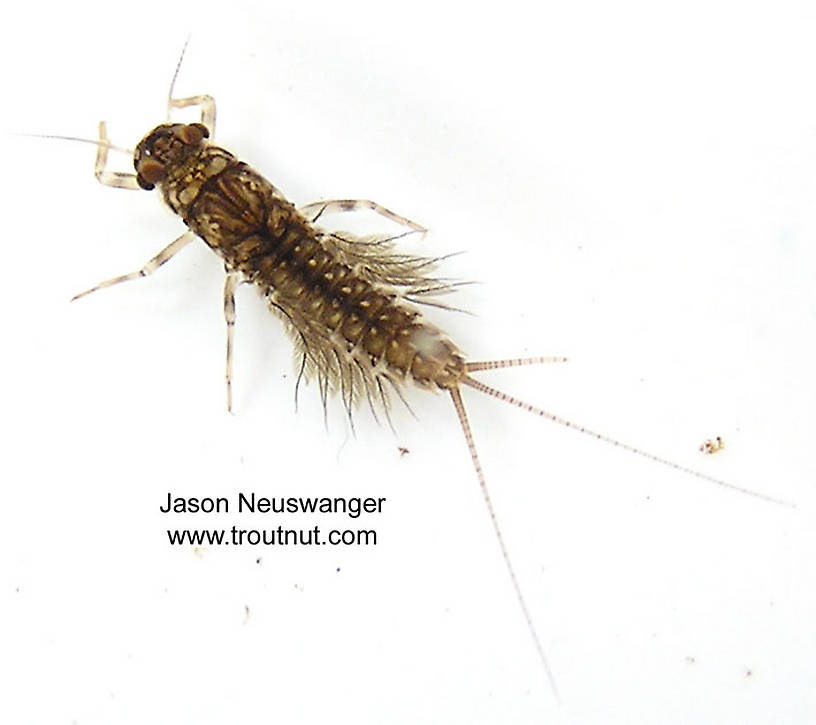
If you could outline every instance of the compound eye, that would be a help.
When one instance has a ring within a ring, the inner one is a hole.
[[[146,190],[152,190],[156,185],[149,183],[143,178],[138,174],[136,178],[138,184],[141,189]]]
[[[155,185],[163,180],[166,174],[164,165],[155,160],[150,158],[145,158],[139,165],[137,172],[137,182],[142,189],[149,190],[153,189]]]
[[[203,139],[209,137],[209,131],[206,126],[200,123],[193,123],[184,126],[177,130],[176,135],[181,141],[187,145],[194,146],[200,144]]]

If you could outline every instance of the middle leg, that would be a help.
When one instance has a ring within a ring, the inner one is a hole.
[[[174,256],[196,237],[192,231],[187,231],[163,249],[138,270],[103,281],[91,288],[72,297],[73,301],[99,290],[124,282],[148,276]]]
[[[315,222],[325,213],[347,212],[368,209],[402,226],[406,226],[416,232],[427,233],[427,228],[407,218],[393,212],[377,203],[370,200],[328,200],[308,204],[299,208],[299,211],[308,217],[311,216],[311,222]]]

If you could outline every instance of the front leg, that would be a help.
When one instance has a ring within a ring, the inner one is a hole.
[[[97,149],[97,153],[94,170],[95,175],[98,181],[103,184],[108,186],[133,190],[140,190],[141,188],[137,182],[137,178],[135,174],[120,172],[115,172],[106,170],[108,154],[110,142],[107,136],[105,121],[100,121],[98,126],[99,134],[99,143]]]
[[[168,98],[167,119],[170,120],[170,113],[173,108],[183,108],[193,106],[199,106],[201,115],[200,122],[208,128],[210,135],[210,139],[214,138],[215,133],[216,111],[216,105],[215,100],[211,95],[202,94],[181,99]]]

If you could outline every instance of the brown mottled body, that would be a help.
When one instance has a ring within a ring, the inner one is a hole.
[[[339,390],[349,414],[364,392],[373,411],[378,402],[388,410],[388,385],[398,393],[409,379],[425,388],[447,390],[456,410],[495,533],[518,600],[543,667],[557,698],[555,682],[511,563],[489,495],[461,394],[462,385],[650,460],[729,489],[779,503],[778,499],[717,479],[573,423],[557,415],[509,396],[475,379],[472,373],[516,366],[561,361],[565,358],[531,358],[470,362],[442,332],[425,321],[413,302],[443,306],[428,297],[450,291],[455,285],[429,276],[435,260],[395,252],[390,236],[363,237],[326,231],[315,223],[327,211],[351,211],[367,208],[416,232],[424,228],[367,200],[318,202],[297,210],[272,184],[229,152],[207,141],[215,126],[215,100],[205,95],[174,99],[172,83],[168,100],[168,119],[173,108],[200,107],[202,123],[158,125],[140,141],[134,154],[135,175],[106,169],[110,144],[104,122],[100,122],[95,175],[102,184],[127,189],[159,189],[170,208],[181,217],[189,229],[135,271],[102,282],[73,298],[151,274],[198,236],[224,260],[227,273],[224,289],[224,308],[227,331],[226,374],[228,409],[231,405],[231,371],[233,328],[235,321],[234,288],[242,282],[254,284],[266,298],[271,310],[283,319],[302,358],[302,371],[317,377],[324,403],[329,392]]]
[[[287,321],[306,358],[307,368],[332,385],[344,387],[349,404],[355,400],[361,385],[370,393],[371,383],[384,379],[398,385],[409,378],[421,386],[448,389],[457,385],[465,373],[464,356],[440,331],[423,320],[421,313],[403,299],[418,281],[427,282],[427,274],[417,277],[416,268],[430,261],[384,254],[381,240],[375,257],[369,242],[325,232],[294,207],[270,182],[226,150],[208,143],[196,125],[164,124],[151,131],[137,148],[136,167],[140,178],[158,185],[168,206],[182,218],[187,226],[223,258],[228,271],[239,273],[242,280],[258,286],[274,310]],[[383,284],[381,271],[370,263],[391,264],[394,284]]]

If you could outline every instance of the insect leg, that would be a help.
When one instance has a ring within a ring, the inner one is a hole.
[[[108,287],[127,281],[148,276],[174,256],[195,237],[194,232],[188,231],[183,234],[172,242],[151,259],[141,268],[134,272],[116,277],[102,282],[87,290],[74,296],[71,301],[73,301],[99,290]]]
[[[310,221],[315,222],[325,213],[331,213],[357,211],[368,209],[400,225],[408,227],[417,232],[427,232],[427,228],[407,218],[397,214],[371,200],[329,200],[311,203],[299,208],[299,211],[307,217],[314,214]]]
[[[201,123],[206,126],[210,133],[210,137],[213,138],[215,134],[216,108],[215,99],[209,95],[203,94],[180,99],[168,98],[168,121],[172,108],[183,108],[191,106],[200,106],[201,118]]]
[[[228,412],[232,412],[232,369],[235,316],[235,309],[234,290],[241,281],[240,274],[235,272],[228,272],[225,280],[224,289],[224,312],[227,329],[226,356],[226,369],[225,376],[226,380],[227,406]]]
[[[106,169],[108,152],[110,145],[106,130],[106,123],[103,121],[99,121],[99,140],[94,170],[95,175],[98,181],[103,184],[114,187],[135,190],[140,190],[137,180],[136,174],[108,171]]]

